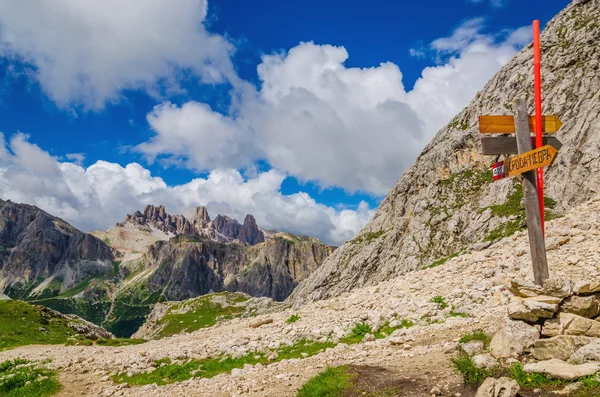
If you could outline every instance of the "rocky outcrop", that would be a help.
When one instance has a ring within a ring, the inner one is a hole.
[[[171,215],[167,213],[164,206],[160,205],[159,206],[147,205],[143,212],[137,211],[133,214],[128,214],[123,222],[116,225],[122,227],[126,224],[132,224],[144,227],[151,226],[165,233],[176,235],[177,234],[195,234],[195,230],[191,223],[182,215]]]
[[[485,114],[512,114],[511,101],[524,96],[532,107],[533,72],[533,55],[531,44],[505,66],[476,96],[471,103],[442,129],[403,175],[380,205],[373,219],[356,237],[339,248],[314,275],[300,285],[291,298],[297,304],[335,296],[357,287],[375,285],[381,281],[430,265],[437,259],[447,257],[469,248],[480,249],[523,227],[523,211],[511,203],[520,201],[518,186],[512,178],[492,183],[490,168],[493,157],[481,155],[478,116]],[[600,159],[597,155],[600,144],[600,103],[596,94],[600,88],[600,76],[597,63],[590,60],[600,59],[600,47],[595,45],[600,34],[600,3],[596,0],[569,5],[547,25],[542,37],[542,60],[544,92],[544,114],[557,114],[565,124],[557,135],[563,146],[554,164],[546,170],[546,194],[557,202],[554,211],[561,212],[594,196],[600,183]]]
[[[148,233],[158,230],[170,237],[183,234],[188,235],[205,237],[220,242],[226,243],[236,241],[244,244],[255,245],[265,241],[265,233],[257,226],[255,218],[249,214],[245,218],[244,223],[240,224],[237,220],[223,215],[218,215],[212,222],[206,207],[200,206],[194,209],[189,220],[184,215],[171,215],[167,213],[165,207],[161,205],[157,206],[147,205],[143,212],[138,211],[133,214],[128,214],[123,222],[117,223],[116,228],[123,228],[129,225],[134,225]]]
[[[80,335],[87,339],[93,340],[104,339],[111,339],[115,336],[103,328],[92,323],[76,315],[65,315],[54,310],[41,306],[39,306],[41,316],[50,320],[57,318],[61,318],[65,320],[68,327],[72,329]]]
[[[0,204],[0,291],[12,298],[24,298],[36,293],[34,289],[45,280],[52,279],[64,289],[68,288],[91,277],[105,274],[113,270],[114,253],[106,244],[92,235],[81,232],[61,219],[55,217],[33,206],[3,200]]]
[[[315,239],[308,238],[302,239],[281,233],[268,241],[251,247],[234,243],[227,244],[190,236],[179,236],[167,242],[158,242],[151,246],[144,259],[144,269],[154,269],[147,280],[148,289],[159,291],[167,300],[183,300],[206,294],[212,291],[244,292],[252,296],[264,296],[281,301],[288,297],[298,283],[313,273],[334,249]]]

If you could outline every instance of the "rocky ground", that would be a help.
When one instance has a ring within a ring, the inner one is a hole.
[[[520,232],[485,249],[465,253],[433,268],[414,272],[369,288],[358,289],[335,298],[297,307],[286,306],[282,311],[244,319],[235,319],[198,331],[128,347],[74,346],[31,346],[0,352],[0,361],[17,357],[33,360],[52,359],[51,366],[59,370],[65,387],[61,396],[89,395],[160,396],[292,396],[310,378],[328,366],[348,364],[367,377],[373,367],[390,377],[384,381],[395,382],[405,395],[430,396],[433,388],[438,388],[443,395],[470,396],[475,392],[462,388],[462,378],[452,369],[449,361],[456,348],[458,339],[470,331],[482,329],[492,334],[506,314],[513,295],[508,289],[512,280],[533,281],[527,235]],[[389,337],[348,346],[341,344],[308,358],[288,360],[264,365],[250,366],[208,379],[197,378],[165,386],[130,387],[113,383],[108,376],[115,373],[135,373],[147,370],[155,360],[167,357],[184,363],[188,359],[229,355],[240,356],[255,351],[264,351],[305,338],[336,341],[358,322],[367,321],[375,327],[388,320],[413,320],[416,326],[397,330]],[[547,223],[547,248],[551,277],[575,280],[598,280],[600,257],[600,199],[578,206],[562,218]],[[431,299],[437,296],[445,299],[449,306],[443,309]],[[285,321],[294,313],[300,319],[291,325]],[[250,326],[264,320],[273,322],[254,328]],[[468,314],[467,318],[459,317],[457,313]]]

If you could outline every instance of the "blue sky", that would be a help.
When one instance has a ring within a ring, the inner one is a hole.
[[[106,228],[147,203],[165,204],[170,213],[186,213],[195,205],[206,205],[215,216],[218,211],[240,219],[248,212],[255,214],[261,226],[317,236],[336,245],[353,236],[371,218],[379,202],[431,138],[530,38],[530,23],[537,18],[544,24],[566,5],[567,1],[505,0],[405,2],[373,1],[299,1],[177,0],[132,0],[125,5],[116,0],[83,2],[30,0],[0,4],[0,129],[5,141],[0,150],[0,196],[31,203],[62,217],[85,230]]]

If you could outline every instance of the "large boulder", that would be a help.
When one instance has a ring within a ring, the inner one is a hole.
[[[520,389],[518,384],[515,380],[508,378],[502,377],[498,379],[492,378],[487,378],[479,388],[476,393],[475,397],[516,397]]]
[[[566,380],[574,380],[595,374],[596,372],[600,370],[600,363],[589,363],[577,365],[571,364],[561,360],[555,359],[544,361],[533,363],[528,363],[523,368],[526,373],[538,373],[547,375],[551,377]]]
[[[567,299],[563,305],[561,309],[562,312],[574,314],[587,318],[592,318],[597,317],[600,313],[600,300],[596,296],[592,295],[590,296],[573,296]]]
[[[575,285],[573,289],[573,292],[577,294],[586,294],[600,292],[600,281],[580,281],[575,284]]]
[[[580,364],[590,362],[600,362],[600,339],[595,339],[590,343],[586,344],[573,353],[569,360],[569,363],[574,364]]]
[[[484,351],[485,347],[484,341],[480,341],[474,340],[464,343],[459,343],[459,347],[461,351],[470,356],[472,356],[480,353]]]
[[[498,361],[491,355],[489,354],[478,354],[474,356],[473,355],[472,360],[475,366],[478,368],[492,369],[498,367],[499,365]]]
[[[511,292],[516,296],[525,298],[538,296],[539,295],[543,295],[544,291],[540,286],[520,280],[511,280],[510,286],[508,287]]]
[[[536,296],[512,302],[508,308],[508,316],[513,319],[521,320],[531,322],[535,322],[542,318],[552,318],[558,309],[558,305],[562,300],[559,298],[547,296]]]
[[[593,337],[600,337],[600,322],[582,317],[574,314],[566,313],[560,313],[559,315],[560,333],[566,335],[579,335]]]
[[[573,293],[573,284],[571,280],[562,278],[550,278],[544,282],[543,291],[544,294],[547,295],[560,298],[565,298],[571,296]]]
[[[540,339],[535,343],[534,347],[531,351],[532,356],[536,359],[541,361],[543,360],[558,359],[566,361],[580,348],[593,341],[592,338],[581,336],[563,335],[559,335],[548,339]]]
[[[498,359],[516,358],[527,349],[534,345],[536,341],[540,338],[540,334],[537,328],[524,322],[507,319],[500,329],[494,336],[490,344],[490,350],[492,355]]]

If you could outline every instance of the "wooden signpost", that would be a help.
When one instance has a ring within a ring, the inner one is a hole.
[[[513,116],[480,116],[479,121],[480,133],[495,133],[499,134],[514,133],[516,132]],[[542,127],[544,133],[557,133],[563,124],[557,116],[552,115],[550,116],[543,116]],[[529,117],[529,131],[533,133],[536,131],[536,121],[534,117]]]
[[[517,142],[515,137],[487,137],[485,136],[481,138],[482,150],[484,155],[503,155],[518,154]],[[559,151],[562,147],[562,143],[555,137],[544,137],[542,141],[542,145],[550,145]],[[535,138],[532,137],[532,146],[535,146]]]
[[[505,172],[508,177],[510,177],[530,171],[534,170],[541,167],[545,167],[551,165],[558,151],[552,145],[547,145],[537,149],[535,149],[519,155],[512,157],[505,161]]]
[[[532,117],[528,117],[526,101],[521,98],[513,102],[515,116],[480,116],[480,133],[485,134],[508,134],[516,132],[516,135],[503,137],[482,137],[483,155],[501,155],[518,154],[507,159],[503,162],[496,162],[493,167],[494,175],[494,181],[518,175],[523,175],[523,184],[526,219],[535,279],[536,284],[541,285],[549,276],[538,193],[536,182],[536,169],[551,165],[562,145],[555,137],[543,137],[544,146],[535,149],[535,140],[530,133],[535,131],[535,122]],[[563,124],[557,116],[543,116],[543,128],[546,133],[555,133]],[[510,126],[506,120],[511,120]]]

